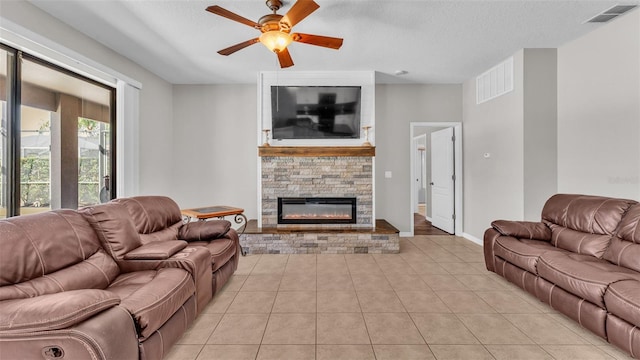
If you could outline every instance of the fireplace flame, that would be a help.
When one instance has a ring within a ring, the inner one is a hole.
[[[324,214],[311,213],[307,214],[287,214],[282,217],[285,219],[351,219],[351,216],[348,214]]]

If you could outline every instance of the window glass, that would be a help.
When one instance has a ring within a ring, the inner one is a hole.
[[[105,202],[110,200],[110,124],[86,118],[80,118],[78,125],[78,151],[79,157],[78,176],[79,180],[78,197],[79,206],[83,206],[92,205]]]
[[[23,105],[21,108],[20,165],[20,214],[27,214],[51,210],[51,193],[50,189],[51,163],[51,134],[50,129],[51,115],[49,111]]]
[[[112,117],[112,89],[103,86],[32,59],[24,59],[22,63],[21,152],[20,157],[21,175],[20,198],[21,214],[37,212],[61,208],[75,208],[107,201],[111,198],[111,163],[110,150],[111,146],[110,125]]]

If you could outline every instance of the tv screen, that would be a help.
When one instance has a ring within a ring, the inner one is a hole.
[[[361,86],[271,86],[272,137],[276,140],[285,139],[325,139],[348,138],[359,138],[360,130]]]

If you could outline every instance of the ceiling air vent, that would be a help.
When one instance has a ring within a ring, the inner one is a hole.
[[[637,7],[637,5],[617,5],[595,16],[587,21],[587,23],[602,23],[607,22]]]

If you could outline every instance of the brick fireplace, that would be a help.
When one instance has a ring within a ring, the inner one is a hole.
[[[374,202],[374,147],[274,147],[259,147],[259,154],[261,158],[261,219],[250,221],[245,232],[241,237],[242,246],[251,253],[397,253],[399,249],[399,231],[385,221],[375,219]],[[351,205],[328,210],[323,206],[318,213],[311,215],[306,214],[306,210],[302,210],[302,217],[306,216],[316,220],[286,223],[278,219],[278,202],[284,198],[292,198],[298,201],[314,198],[310,207],[314,208],[316,199],[331,199],[340,204],[348,200],[353,200],[355,212],[347,214]],[[355,217],[354,221],[316,221],[320,216],[338,218]]]
[[[278,223],[278,198],[356,198],[356,216],[355,223],[325,223],[320,226],[343,229],[358,228],[373,228],[373,158],[369,156],[311,156],[307,157],[289,156],[262,156],[262,227],[304,227],[317,228],[319,224],[308,224],[298,223],[294,225]]]

